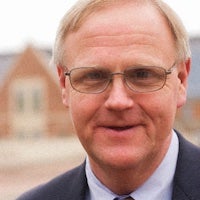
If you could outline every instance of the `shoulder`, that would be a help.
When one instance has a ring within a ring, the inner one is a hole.
[[[184,138],[178,133],[177,133],[179,141],[179,151],[177,164],[177,168],[178,168],[180,172],[184,171],[188,173],[190,170],[191,169],[196,169],[200,170],[200,147],[193,144]]]
[[[84,186],[86,186],[85,165],[86,164],[83,164],[67,172],[56,177],[50,181],[35,188],[25,193],[18,198],[16,199],[19,200],[52,200],[63,199],[68,198],[73,199],[74,194],[77,193],[74,191],[79,191],[80,189],[80,193],[84,191]]]
[[[187,161],[187,162],[189,165],[188,161],[190,161],[190,163],[194,163],[198,165],[200,165],[200,147],[193,144],[184,138],[178,133],[177,133],[179,140],[179,151],[178,162],[182,162],[180,163]]]
[[[197,146],[191,143],[185,139],[178,133],[177,133],[179,140],[179,151],[177,165],[174,180],[175,185],[178,190],[183,192],[186,195],[192,199],[200,199],[200,194],[199,190],[200,186],[200,148]]]

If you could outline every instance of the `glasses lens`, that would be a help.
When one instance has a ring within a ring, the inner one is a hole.
[[[72,87],[76,90],[83,93],[99,93],[103,91],[107,86],[109,82],[109,73],[107,70],[100,68],[95,68],[93,67],[89,68],[82,67],[84,68],[77,68],[72,70],[70,74],[70,79]]]
[[[158,67],[135,67],[133,68],[128,68],[125,72],[125,78],[127,82],[127,85],[133,90],[139,92],[148,92],[158,90],[164,86],[166,77],[165,73],[165,69]]]

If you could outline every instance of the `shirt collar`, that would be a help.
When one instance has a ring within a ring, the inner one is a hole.
[[[172,198],[173,184],[173,180],[176,168],[177,159],[178,157],[179,145],[178,138],[175,132],[173,131],[171,143],[168,150],[166,155],[161,163],[152,175],[144,184],[131,194],[136,200],[143,200],[141,199],[149,200],[153,200],[151,199],[157,200],[161,200],[159,199],[166,200],[171,200]]]
[[[86,159],[86,175],[89,188],[89,193],[87,199],[88,200],[100,200],[104,199],[111,200],[115,198],[116,196],[116,195],[101,183],[96,177],[92,171],[91,168],[88,157]]]
[[[178,144],[178,138],[175,132],[173,130],[172,139],[168,150],[166,154],[166,155],[161,163],[149,179],[141,186],[135,191],[130,195],[137,200],[153,200],[151,199],[158,200],[171,200],[173,188],[173,179],[176,167],[178,152],[179,145]],[[87,157],[86,162],[86,176],[88,181],[89,191],[89,195],[87,199],[88,200],[99,200],[106,199],[111,200],[117,196],[100,182],[93,173],[90,166],[89,160]]]

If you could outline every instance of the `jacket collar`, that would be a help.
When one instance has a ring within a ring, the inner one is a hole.
[[[191,143],[187,141],[178,133],[177,133],[179,140],[179,151],[177,165],[174,180],[173,200],[199,200],[200,198],[200,149]]]
[[[69,181],[67,184],[63,184],[64,187],[68,187],[66,188],[61,188],[62,192],[60,193],[59,200],[65,200],[70,198],[70,200],[86,199],[84,198],[86,197],[88,190],[88,186],[86,177],[85,172],[85,162],[70,172],[70,176],[68,173],[68,178],[71,178],[70,184],[69,186]]]

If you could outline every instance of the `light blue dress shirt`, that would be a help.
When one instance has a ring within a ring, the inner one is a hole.
[[[175,172],[179,149],[178,138],[175,132],[173,130],[172,139],[169,148],[166,155],[161,163],[155,171],[149,178],[145,183],[132,193],[129,195],[132,197],[136,200],[171,200],[172,198],[173,186],[173,180]],[[92,171],[90,165],[88,157],[86,160],[86,175],[88,183],[89,188],[89,192],[87,197],[86,200],[112,200],[116,197],[118,196],[111,191],[100,182],[96,177]]]

